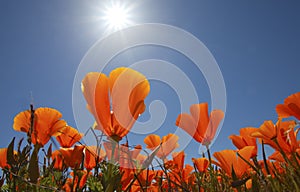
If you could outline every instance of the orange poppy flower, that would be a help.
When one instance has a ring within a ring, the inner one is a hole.
[[[177,172],[178,172],[183,169],[184,165],[185,154],[184,151],[180,151],[182,152],[176,152],[172,153],[173,160],[173,164],[176,165]]]
[[[62,189],[67,192],[77,191],[76,189],[82,190],[82,189],[86,183],[88,177],[91,173],[86,172],[88,171],[82,170],[78,171],[77,169],[76,174],[74,177],[74,172],[72,172],[69,174],[73,177],[72,178],[68,178]]]
[[[62,155],[64,164],[69,167],[78,169],[80,166],[83,160],[83,151],[85,147],[81,145],[75,145],[75,147],[73,148],[63,148],[59,149],[59,151],[61,154]]]
[[[170,178],[173,182],[174,183],[180,184],[182,182],[188,183],[189,179],[191,175],[190,174],[193,169],[193,167],[187,164],[184,167],[184,163],[185,155],[184,151],[180,151],[182,152],[176,152],[172,153],[173,160],[172,160],[165,162],[166,168],[170,169],[171,171],[169,177],[170,175]]]
[[[263,139],[264,143],[269,145],[275,149],[278,150],[282,150],[289,153],[296,150],[297,146],[296,134],[294,131],[294,127],[296,126],[296,122],[294,121],[286,121],[282,122],[280,118],[275,125],[274,125],[272,121],[265,121],[260,127],[257,131],[252,133],[251,136],[254,137],[258,138]]]
[[[208,104],[206,103],[201,103],[199,104],[195,104],[190,107],[190,111],[191,115],[185,113],[181,114],[177,117],[176,124],[176,125],[184,130],[198,142],[203,144],[208,146],[214,137],[220,122],[224,118],[224,114],[223,111],[219,110],[213,110],[209,117],[208,110]]]
[[[284,104],[280,104],[276,106],[276,110],[279,117],[282,118],[286,118],[292,116],[293,116],[299,120],[300,120],[300,92],[293,94],[288,97],[284,100]]]
[[[63,158],[61,152],[59,150],[55,150],[54,152],[53,150],[51,157],[53,161],[55,161],[54,165],[53,167],[58,170],[63,170],[64,167],[62,166],[64,166],[63,162]]]
[[[8,163],[7,165],[7,148],[1,148],[0,151],[0,166],[1,168],[5,168],[10,167]]]
[[[144,100],[150,91],[150,86],[148,80],[140,73],[132,69],[123,67],[113,70],[108,77],[102,73],[94,72],[88,73],[82,82],[82,91],[87,102],[87,107],[94,117],[96,121],[95,129],[100,130],[117,142],[123,138],[129,131],[140,114],[144,112],[145,108]]]
[[[66,126],[65,128],[60,131],[61,133],[60,135],[56,136],[56,139],[59,143],[61,147],[66,148],[72,147],[76,142],[80,141],[80,140],[83,136],[83,134],[78,132],[78,130],[70,126]]]
[[[232,176],[232,167],[235,173],[238,178],[241,178],[245,172],[249,169],[249,166],[244,160],[237,156],[236,151],[232,150],[223,150],[219,152],[216,152],[213,154],[216,159],[218,160],[219,164],[219,165],[228,175]],[[252,151],[256,148],[253,146],[247,146],[237,152],[247,161],[250,162],[250,158],[252,154]]]
[[[271,120],[267,120],[269,121],[264,121],[264,122],[259,128],[259,129],[251,134],[252,137],[260,138],[266,140],[271,140],[277,137],[277,132],[279,121],[278,121],[275,126]]]
[[[192,175],[191,173],[194,169],[191,165],[187,164],[178,172],[177,172],[174,170],[171,171],[169,175],[169,177],[172,182],[172,186],[176,187],[174,186],[177,186],[173,184],[177,183],[177,185],[183,185],[181,184],[185,183],[187,184],[192,177]]]
[[[206,172],[209,165],[209,160],[206,158],[199,158],[195,159],[197,158],[192,158],[192,160],[196,167],[199,172]]]
[[[276,144],[274,141],[266,140],[265,143],[270,145],[272,147],[278,151],[282,150],[286,153],[289,154],[296,151],[297,148],[299,148],[299,144],[297,141],[297,131],[293,130],[296,125],[295,121],[287,121],[285,127],[281,127],[278,131],[278,134],[276,138]]]
[[[162,137],[162,139],[161,140],[160,136],[153,134],[148,135],[144,140],[144,142],[147,146],[146,147],[151,150],[152,150],[156,149],[161,143],[161,146],[156,154],[156,156],[160,158],[161,159],[165,159],[172,151],[178,147],[179,147],[178,140],[179,139],[177,135],[171,133],[167,135]]]
[[[257,128],[247,127],[248,128],[244,128],[240,129],[240,135],[230,135],[229,137],[232,141],[233,144],[239,149],[241,149],[245,147],[246,146],[253,146],[256,148],[253,150],[253,154],[250,156],[253,157],[257,155],[257,147],[256,138],[252,137],[251,136],[252,133],[257,131]]]
[[[167,170],[168,169],[172,170],[172,171],[177,173],[182,171],[184,167],[184,161],[185,155],[184,151],[180,151],[182,152],[173,152],[172,154],[172,158],[174,159],[166,161],[164,164]]]
[[[101,162],[105,157],[106,156],[105,152],[101,149],[98,149],[97,146],[87,146],[85,149],[85,153],[84,166],[86,169],[90,171],[91,170],[95,167],[97,163]]]
[[[132,179],[134,178],[135,174],[138,174],[135,171],[135,169],[120,167],[120,171],[122,174],[121,183],[122,187],[122,191],[125,191],[130,183],[131,183]]]
[[[59,135],[61,130],[66,126],[66,122],[63,120],[61,120],[62,116],[62,114],[58,111],[54,109],[50,108],[37,108],[34,112],[34,124],[31,136],[32,143],[35,144],[39,144],[43,146],[50,140],[51,136],[55,136]],[[14,118],[14,122],[13,126],[14,130],[18,131],[22,131],[27,133],[30,131],[31,123],[31,112],[32,111],[28,110],[20,113]]]

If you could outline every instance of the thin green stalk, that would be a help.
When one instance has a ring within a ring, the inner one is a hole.
[[[205,145],[206,147],[209,160],[209,166],[210,182],[213,184],[209,186],[215,187],[214,188],[214,190],[218,190],[219,187],[217,179],[215,176],[214,171],[212,165],[211,156],[209,148],[209,145]]]
[[[265,152],[264,146],[264,142],[262,139],[262,147],[263,161],[268,175],[270,175],[270,171],[268,166]]]

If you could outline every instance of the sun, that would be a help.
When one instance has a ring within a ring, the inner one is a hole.
[[[103,20],[106,22],[106,26],[111,29],[114,30],[119,30],[126,27],[130,25],[131,21],[130,20],[129,8],[119,3],[117,4],[112,4],[108,7],[105,8]]]

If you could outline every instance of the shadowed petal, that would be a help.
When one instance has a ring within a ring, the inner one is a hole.
[[[180,151],[182,152],[176,152],[172,153],[173,161],[177,166],[178,171],[184,170],[183,169],[184,165],[184,161],[185,155],[184,151]]]
[[[193,163],[194,163],[197,168],[199,172],[206,172],[209,165],[209,160],[206,158],[196,158],[198,159],[192,158]]]
[[[79,168],[81,163],[83,159],[83,151],[85,147],[81,145],[79,146],[77,145],[73,148],[63,148],[59,149],[59,151],[61,154],[63,158],[64,162],[68,167],[75,168]]]
[[[285,104],[278,104],[276,107],[276,111],[279,117],[286,118],[290,116],[291,116],[292,112]]]
[[[84,166],[87,170],[91,170],[97,165],[95,164],[101,162],[104,158],[106,154],[105,153],[102,149],[98,149],[98,147],[96,146],[87,146],[85,149],[85,151]],[[98,162],[96,161],[97,159],[98,161]]]
[[[286,118],[292,116],[296,117],[299,121],[300,119],[300,92],[293,94],[289,96],[284,100],[284,104],[280,104],[276,106],[276,110],[280,118]]]
[[[231,135],[230,134],[229,139],[231,139],[233,144],[239,149],[243,148],[243,147],[247,146],[242,136],[236,135]]]
[[[223,151],[215,152],[213,155],[218,161],[221,168],[229,175],[231,175],[232,171],[232,167],[234,162],[236,161],[236,155],[235,151],[231,150],[221,150]]]

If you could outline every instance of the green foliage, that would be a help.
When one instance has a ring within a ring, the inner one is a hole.
[[[119,168],[119,165],[117,164],[107,162],[103,162],[100,167],[102,173],[101,182],[102,185],[105,192],[121,191],[121,181],[122,175]]]

